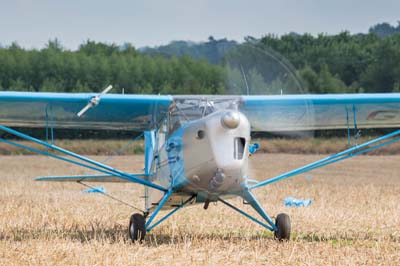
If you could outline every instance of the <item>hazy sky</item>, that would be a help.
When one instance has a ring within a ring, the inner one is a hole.
[[[169,0],[145,0],[141,1],[129,0],[14,0],[0,0],[0,44],[7,45],[14,41],[27,48],[42,48],[48,39],[58,38],[64,47],[75,50],[86,39],[121,44],[129,41],[136,47],[166,44],[172,40],[182,40],[205,41],[211,34],[216,38],[224,37],[240,41],[247,35],[260,37],[269,33],[282,34],[294,31],[300,33],[308,32],[314,34],[323,32],[332,34],[349,29],[352,33],[366,32],[371,25],[381,22],[387,22],[398,25],[396,20],[400,20],[400,0],[285,0],[249,0],[245,1],[229,0]]]

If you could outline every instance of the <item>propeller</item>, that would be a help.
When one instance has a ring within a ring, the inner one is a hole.
[[[270,47],[260,42],[255,42],[250,40],[228,51],[224,58],[223,64],[225,68],[225,95],[274,95],[276,96],[286,94],[308,94],[307,88],[296,70],[286,58]],[[282,123],[294,123],[300,127],[306,123],[312,123],[314,116],[314,109],[311,101],[300,99],[295,113],[286,113],[284,109],[274,109],[267,106],[263,109],[260,109],[260,113],[257,126],[260,131],[283,136],[296,137],[312,137],[315,133],[311,131],[304,131],[274,132],[271,128],[271,124]]]
[[[88,111],[89,109],[98,105],[100,101],[100,97],[106,94],[113,88],[112,85],[110,85],[106,87],[101,93],[97,95],[92,97],[87,105],[77,113],[77,116],[80,117]]]

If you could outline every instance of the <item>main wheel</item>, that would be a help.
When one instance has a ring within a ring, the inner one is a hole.
[[[284,213],[280,213],[276,218],[276,220],[275,224],[277,228],[277,231],[275,231],[275,236],[278,240],[282,241],[283,240],[289,240],[290,238],[291,228],[291,224],[290,219],[288,215]]]
[[[129,237],[131,238],[132,242],[141,241],[143,241],[146,234],[146,232],[145,219],[143,215],[136,213],[131,216],[129,226]]]

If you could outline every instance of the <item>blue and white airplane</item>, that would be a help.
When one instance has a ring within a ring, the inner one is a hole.
[[[254,181],[248,170],[248,157],[258,149],[258,144],[251,144],[250,132],[303,131],[322,129],[346,129],[355,133],[362,128],[400,128],[400,93],[381,94],[294,95],[262,96],[182,96],[97,94],[10,92],[0,92],[0,130],[26,140],[32,141],[36,146],[30,146],[2,137],[0,141],[100,172],[96,175],[40,177],[37,181],[110,182],[133,182],[146,186],[145,208],[143,212],[131,215],[129,227],[129,236],[134,241],[143,239],[147,233],[182,207],[201,202],[206,210],[210,202],[221,202],[273,232],[278,240],[290,239],[290,218],[285,214],[279,214],[274,222],[252,193],[254,189],[382,147],[400,140],[400,130],[395,130],[391,133],[348,149],[305,166],[260,182]],[[144,132],[145,146],[145,172],[133,174],[117,169],[54,145],[53,128],[106,129],[140,131]],[[44,127],[48,133],[45,142],[30,136],[9,127]],[[237,196],[252,206],[261,218],[253,217],[225,200]],[[170,210],[162,218],[155,220],[160,210]],[[255,177],[258,181],[264,177]]]

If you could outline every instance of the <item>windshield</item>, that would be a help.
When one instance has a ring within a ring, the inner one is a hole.
[[[187,97],[176,96],[174,99],[174,103],[171,105],[170,112],[169,122],[170,128],[169,132],[172,133],[183,125],[191,121],[197,120],[202,118],[216,111],[230,109],[237,110],[240,100],[240,96],[195,96],[187,98]]]

